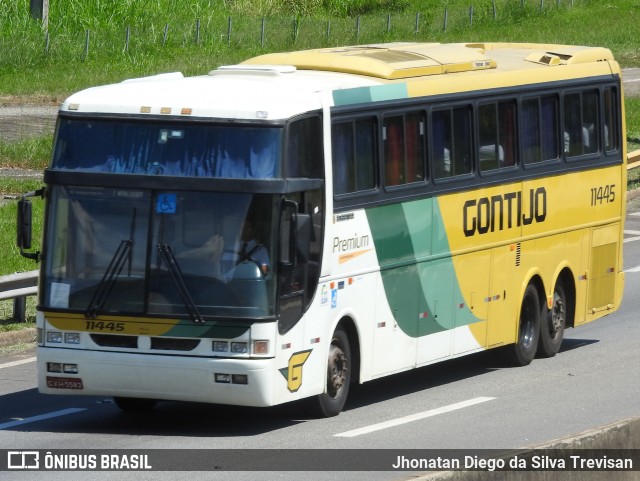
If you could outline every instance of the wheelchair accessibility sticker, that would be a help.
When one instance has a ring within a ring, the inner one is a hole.
[[[177,211],[177,195],[169,193],[160,193],[157,198],[156,209],[156,213],[161,214],[175,214]]]

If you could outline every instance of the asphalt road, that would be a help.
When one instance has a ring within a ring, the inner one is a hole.
[[[109,398],[71,396],[43,396],[36,391],[34,349],[0,354],[0,449],[22,450],[37,449],[161,449],[168,457],[187,449],[237,449],[233,463],[242,467],[243,457],[252,455],[248,449],[270,448],[282,453],[298,448],[348,453],[353,449],[508,449],[535,446],[640,415],[640,324],[637,317],[640,305],[640,212],[629,212],[625,229],[625,254],[626,286],[623,307],[612,315],[567,332],[560,353],[552,359],[536,359],[528,368],[505,368],[488,353],[474,355],[356,386],[343,414],[331,419],[309,419],[298,404],[259,409],[163,402],[151,414],[135,415],[121,413]],[[300,472],[181,472],[165,473],[90,473],[33,472],[29,476],[50,480],[91,479],[159,479],[184,480],[300,479]],[[315,472],[304,476],[310,479],[335,480],[352,479],[396,481],[414,478],[417,473],[389,471],[381,472]],[[21,473],[4,472],[1,479],[25,479]],[[186,455],[181,470],[189,471],[189,461]]]

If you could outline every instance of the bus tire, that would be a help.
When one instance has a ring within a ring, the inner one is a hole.
[[[536,354],[540,332],[540,328],[541,308],[539,295],[537,289],[533,284],[529,284],[526,289],[524,294],[519,318],[518,329],[518,335],[516,343],[507,347],[504,352],[507,362],[515,366],[525,366],[531,363]]]
[[[338,415],[342,410],[347,399],[351,378],[351,368],[352,364],[350,343],[348,336],[342,327],[339,326],[333,334],[328,354],[327,369],[327,383],[325,392],[317,396],[315,400],[316,413],[323,417],[332,417]]]
[[[138,398],[120,397],[114,397],[114,402],[122,411],[129,412],[146,412],[151,411],[154,407],[157,401],[153,399]]]
[[[559,280],[554,289],[553,298],[553,304],[550,310],[545,306],[542,313],[538,351],[538,355],[545,357],[553,357],[560,349],[567,320],[567,298],[564,287]]]

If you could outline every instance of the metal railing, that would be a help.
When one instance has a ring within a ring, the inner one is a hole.
[[[13,308],[13,320],[16,322],[25,322],[26,306],[26,298],[32,295],[36,295],[38,291],[38,270],[24,272],[0,276],[0,300],[13,299],[14,303]]]
[[[640,167],[640,150],[636,150],[636,151],[629,152],[627,155],[627,170],[631,170]]]

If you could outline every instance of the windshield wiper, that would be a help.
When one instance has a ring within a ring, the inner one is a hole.
[[[102,310],[106,302],[109,297],[117,279],[122,271],[126,261],[131,258],[131,253],[133,242],[130,240],[122,240],[110,262],[87,308],[85,315],[88,318],[96,318],[98,311]]]
[[[167,264],[169,272],[173,281],[176,286],[186,308],[193,322],[198,323],[204,323],[204,320],[200,314],[194,301],[190,294],[184,278],[177,261],[169,245],[165,244],[158,244],[158,252]]]
[[[98,311],[103,309],[117,279],[120,275],[122,271],[126,261],[128,261],[128,276],[131,276],[132,266],[132,252],[136,224],[137,208],[133,207],[132,214],[130,232],[130,239],[122,240],[110,262],[87,308],[85,315],[88,318],[96,319]]]

